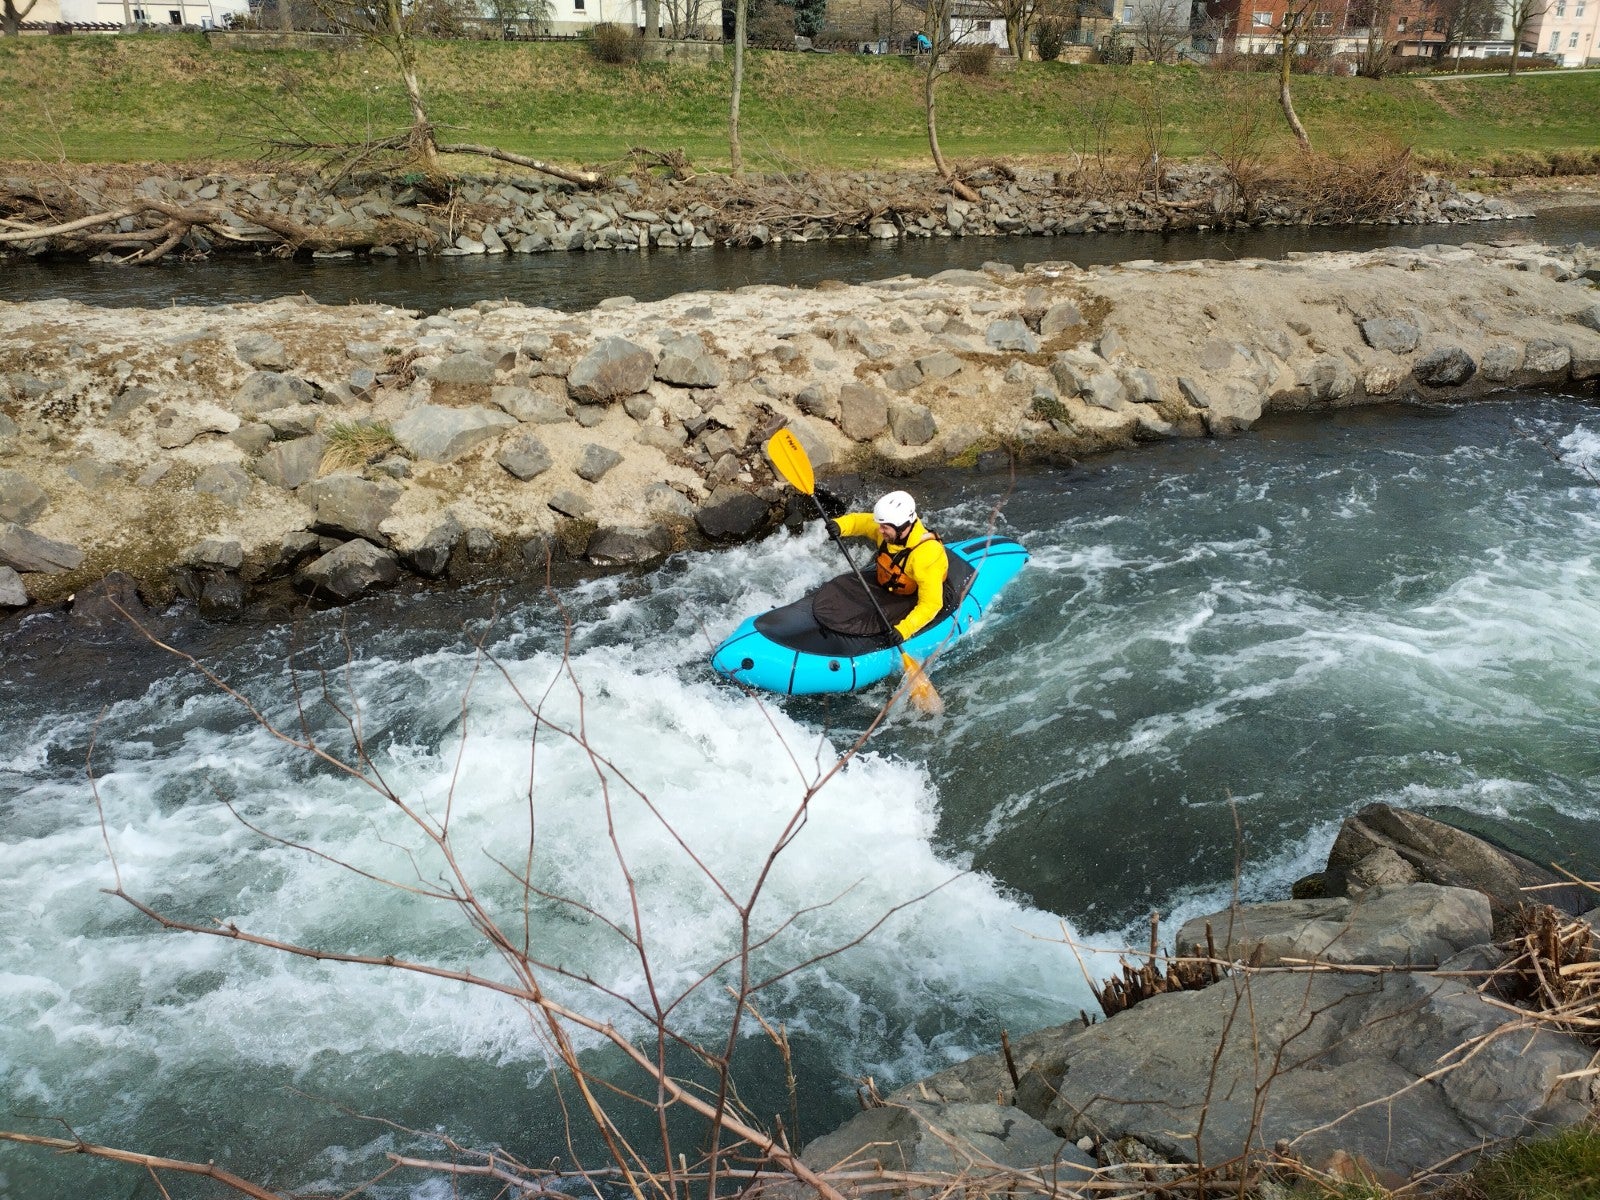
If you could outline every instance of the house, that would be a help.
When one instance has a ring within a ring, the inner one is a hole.
[[[1545,0],[1543,11],[1533,17],[1524,33],[1522,47],[1526,51],[1546,54],[1558,58],[1562,67],[1581,67],[1600,59],[1600,0]]]
[[[58,0],[61,21],[71,24],[110,24],[124,26],[143,24],[220,28],[226,26],[228,16],[246,14],[249,8],[248,0]],[[47,1],[39,0],[41,6]]]

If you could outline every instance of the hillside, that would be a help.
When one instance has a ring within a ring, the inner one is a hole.
[[[40,161],[175,161],[256,158],[268,139],[292,131],[316,140],[398,129],[407,120],[404,99],[387,58],[363,48],[322,51],[245,51],[211,46],[200,35],[0,39],[0,94],[8,97],[0,130],[0,159]],[[492,142],[514,151],[578,163],[615,163],[633,146],[685,150],[698,168],[724,164],[729,68],[599,64],[579,44],[446,42],[423,47],[424,83],[435,119],[450,140]],[[1268,76],[1217,73],[1182,67],[1091,67],[1034,63],[991,77],[949,77],[940,86],[941,137],[947,153],[960,158],[1149,153],[1192,157],[1249,141],[1271,154],[1291,151]],[[1402,144],[1465,166],[1488,165],[1516,150],[1546,155],[1594,149],[1600,74],[1543,74],[1477,80],[1296,77],[1296,104],[1319,149],[1335,152]],[[746,160],[758,170],[886,165],[919,160],[925,153],[918,68],[894,58],[753,52],[743,105]]]

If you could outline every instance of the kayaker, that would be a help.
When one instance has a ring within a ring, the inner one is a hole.
[[[870,538],[877,544],[876,583],[888,596],[879,595],[880,605],[894,623],[888,636],[896,645],[910,639],[934,620],[946,603],[945,586],[949,570],[949,558],[943,543],[920,522],[913,497],[905,491],[891,491],[878,499],[871,512],[848,513],[827,522],[829,537],[839,538],[848,536]]]

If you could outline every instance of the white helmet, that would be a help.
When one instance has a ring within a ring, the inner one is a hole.
[[[892,491],[882,496],[875,505],[872,514],[875,522],[898,528],[915,520],[917,516],[915,502],[909,493],[902,491]]]

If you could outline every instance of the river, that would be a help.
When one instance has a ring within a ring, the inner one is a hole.
[[[858,1075],[891,1086],[1093,1005],[1065,935],[1104,951],[1139,943],[1152,908],[1166,926],[1226,901],[1234,872],[1237,811],[1245,898],[1273,898],[1320,863],[1342,818],[1372,800],[1418,808],[1592,874],[1600,863],[1600,583],[1593,550],[1600,530],[1600,416],[1560,397],[1269,420],[1246,439],[1157,446],[1066,471],[930,476],[916,485],[939,529],[954,537],[998,522],[1034,555],[982,627],[933,669],[949,712],[936,721],[899,712],[817,796],[756,911],[761,930],[809,908],[757,957],[770,970],[854,938],[895,905],[926,894],[854,949],[784,980],[760,1004],[793,1037],[803,1136],[848,1116]],[[450,905],[376,886],[317,855],[336,855],[411,884],[440,870],[391,804],[275,740],[194,671],[132,637],[40,638],[59,617],[39,615],[11,637],[0,735],[1,993],[0,1063],[10,1112],[64,1117],[84,1136],[155,1152],[212,1159],[278,1187],[342,1189],[427,1139],[346,1116],[344,1107],[543,1161],[564,1152],[539,1036],[518,1008],[491,993],[374,968],[316,963],[158,928],[113,897],[109,847],[128,891],[175,914],[356,953],[413,955],[497,978],[502,970]],[[738,926],[701,871],[628,788],[638,788],[718,878],[746,887],[806,784],[866,728],[886,694],[759,704],[708,672],[707,649],[748,611],[787,600],[837,570],[833,549],[815,529],[543,589],[417,590],[283,625],[205,626],[177,612],[163,629],[291,729],[297,713],[285,662],[322,667],[390,787],[438,814],[454,790],[453,832],[469,876],[503,916],[519,904],[503,865],[526,854],[529,763],[537,818],[536,883],[583,906],[539,904],[539,954],[638,1000],[644,993],[637,959],[591,915],[628,919],[598,782],[606,778],[618,840],[637,881],[660,988],[680,989],[732,948]],[[44,1198],[131,1193],[126,1169],[0,1148],[0,1194]],[[763,1116],[789,1111],[774,1053],[760,1035],[745,1040],[744,1098]],[[602,771],[574,743],[532,729],[513,685],[567,726],[583,719]],[[718,988],[700,988],[678,1013],[686,1031],[710,1037],[727,1013]],[[307,719],[324,744],[348,750],[349,730],[302,673]],[[556,994],[626,1022],[625,1011],[556,979]],[[443,1195],[395,1175],[376,1196]],[[84,770],[91,738],[105,833]],[[479,668],[472,644],[481,637],[505,672]]]
[[[1274,898],[1322,862],[1341,819],[1373,800],[1419,809],[1594,877],[1600,870],[1600,605],[1600,415],[1578,398],[1553,396],[1269,419],[1238,440],[1159,444],[1063,470],[932,473],[914,485],[936,528],[951,538],[997,525],[1034,555],[983,625],[933,668],[948,713],[934,721],[897,710],[820,793],[766,885],[754,925],[775,935],[756,965],[773,972],[873,931],[857,946],[781,980],[759,1005],[792,1038],[801,1140],[849,1116],[859,1076],[888,1088],[1093,1006],[1078,960],[1102,976],[1159,910],[1164,929],[1226,902],[1236,876],[1245,899]],[[499,979],[504,969],[449,903],[378,885],[329,859],[411,884],[438,880],[443,865],[382,796],[269,735],[233,700],[180,661],[125,632],[84,633],[59,614],[38,613],[0,633],[0,980],[0,1085],[10,1126],[95,1141],[217,1163],[277,1188],[340,1191],[383,1169],[387,1151],[438,1152],[429,1130],[540,1162],[568,1154],[540,1033],[512,1002],[456,982],[304,959],[159,928],[104,890],[115,885],[173,915],[358,954],[409,956]],[[604,923],[630,920],[612,833],[636,882],[658,989],[684,990],[735,946],[739,927],[707,876],[746,888],[810,782],[867,729],[888,693],[759,703],[710,674],[708,648],[749,612],[790,600],[839,568],[816,527],[735,548],[676,556],[649,572],[599,572],[558,585],[411,589],[298,621],[206,626],[181,607],[159,618],[162,636],[205,661],[282,726],[347,754],[355,721],[375,768],[400,797],[450,817],[463,869],[499,917],[520,929],[521,891],[507,872],[528,853],[529,794],[536,819],[535,884],[567,900],[535,903],[539,955],[636,1002],[647,994],[638,957]],[[159,1194],[130,1169],[0,1144],[0,1195],[39,1199]],[[201,272],[35,271],[33,278],[103,302],[151,302],[277,285]],[[440,280],[416,307],[463,302],[459,290],[630,260],[597,256],[396,265],[396,280]],[[862,273],[943,268],[903,254],[969,250],[983,259],[1089,253],[1021,241],[850,247]],[[739,1048],[742,1097],[760,1119],[791,1111],[777,1054],[758,1032]],[[692,989],[676,1015],[686,1034],[714,1038],[728,1005],[715,985]],[[637,1031],[626,1005],[555,977],[554,994]],[[389,268],[261,264],[379,290]],[[369,1194],[432,1200],[448,1190],[402,1172]],[[525,697],[603,756],[532,724]],[[603,1047],[583,1042],[594,1071],[621,1071]],[[97,278],[145,297],[88,294]],[[813,269],[846,278],[842,260]]]

